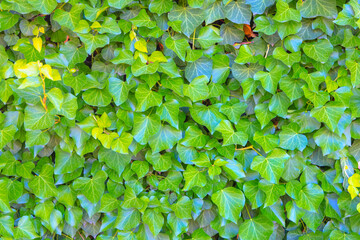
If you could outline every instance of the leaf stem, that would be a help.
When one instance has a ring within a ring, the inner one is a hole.
[[[114,240],[117,235],[119,231],[118,228],[112,238],[112,240],[113,238]]]
[[[269,50],[270,44],[267,45],[267,50],[265,56],[265,58],[267,58]]]
[[[302,225],[304,230],[302,231],[306,232],[307,230],[306,226],[302,219],[300,219],[300,221]]]
[[[234,149],[237,150],[241,151],[251,149],[257,153],[258,155],[262,156],[262,154],[258,151],[255,149],[253,145],[250,146],[242,148],[238,148]]]
[[[240,151],[244,150],[251,149],[254,147],[252,145],[247,147],[237,149],[237,148],[234,150],[240,150]]]
[[[252,219],[252,218],[246,204],[245,203],[245,207],[247,212],[250,219]]]
[[[196,30],[195,28],[193,35],[192,48],[194,51],[195,47],[195,36]]]

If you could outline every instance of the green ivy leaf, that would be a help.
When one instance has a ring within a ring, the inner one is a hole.
[[[45,164],[42,168],[40,174],[32,179],[29,183],[30,188],[36,196],[42,199],[48,198],[56,196],[58,192],[54,184],[54,180],[53,176],[54,172],[54,168],[49,164]]]
[[[258,215],[257,217],[246,220],[240,225],[239,232],[239,236],[241,240],[243,240],[268,239],[273,232],[273,229],[274,225],[271,220],[270,220],[266,217],[262,215]]]
[[[250,24],[251,14],[250,6],[245,3],[245,0],[242,0],[238,1],[232,1],[224,7],[225,17],[234,23],[239,24]]]
[[[19,221],[16,230],[15,228],[14,237],[17,239],[25,238],[28,239],[34,239],[39,237],[35,230],[34,223],[29,216],[22,216]]]
[[[170,12],[173,6],[173,2],[172,1],[162,0],[155,0],[151,2],[149,6],[149,10],[154,13],[158,13],[156,14],[160,15],[164,13]]]
[[[337,151],[341,149],[345,146],[345,138],[343,135],[341,136],[329,130],[325,127],[324,127],[320,129],[314,134],[314,139],[316,144],[321,147],[322,151],[324,155],[327,155],[333,152]]]
[[[289,158],[289,156],[284,150],[278,149],[274,149],[266,158],[262,156],[256,156],[253,161],[251,165],[251,169],[258,171],[261,175],[261,176],[272,183],[276,183],[277,184],[281,176],[284,169],[284,165],[285,161]]]
[[[196,104],[190,110],[191,115],[194,119],[194,120],[200,124],[206,126],[213,134],[215,131],[215,129],[221,121],[226,119],[219,111],[218,106],[215,105],[207,106],[200,104]]]
[[[181,138],[181,131],[178,130],[168,125],[162,125],[155,135],[153,135],[149,140],[149,144],[153,152],[159,152],[167,149],[171,149]]]
[[[66,11],[60,9],[56,9],[53,16],[53,19],[58,22],[61,26],[64,26],[72,30],[76,29],[75,28],[78,24],[80,20],[80,15],[85,6],[81,4],[76,4],[78,5],[74,5],[71,9],[70,12],[66,12]]]
[[[44,129],[49,128],[53,126],[55,122],[55,116],[48,111],[45,110],[43,106],[39,105],[36,105],[32,106],[27,106],[25,110],[25,117],[24,121],[25,129],[32,130]]]
[[[264,151],[267,153],[271,151],[275,148],[279,146],[280,140],[279,142],[279,137],[276,135],[270,134],[266,134],[263,132],[255,132],[255,134],[253,138],[258,144],[260,144]]]
[[[255,110],[255,114],[258,119],[259,123],[260,122],[262,130],[273,118],[277,117],[275,116],[277,115],[271,112],[270,111],[267,103],[264,103],[256,105]]]
[[[177,100],[173,99],[171,100],[166,102],[161,105],[157,110],[157,115],[159,115],[160,119],[164,121],[166,121],[172,126],[177,129],[179,129],[179,106],[180,106]]]
[[[157,210],[151,209],[147,209],[142,217],[142,220],[148,225],[151,232],[154,236],[157,236],[159,233],[164,223],[164,218],[162,214],[162,213],[155,211]]]
[[[226,120],[222,120],[219,124],[215,129],[215,130],[221,132],[224,140],[223,142],[223,146],[232,145],[232,144],[236,144],[244,146],[246,145],[248,138],[247,134],[241,131],[235,132],[232,126],[230,121]]]
[[[321,16],[329,18],[335,18],[337,14],[336,3],[336,1],[332,0],[328,1],[324,0],[310,0],[299,5],[299,9],[302,16],[302,17],[307,18],[313,18],[319,16]]]
[[[288,126],[284,126],[282,130],[279,134],[280,142],[280,147],[284,149],[293,150],[298,149],[299,151],[303,151],[307,145],[308,141],[305,135],[301,134],[299,134],[300,130],[300,126],[298,124],[294,123],[290,123]]]
[[[184,196],[180,198],[175,204],[171,205],[171,208],[174,212],[176,216],[177,217],[181,219],[190,219],[192,218],[191,214],[192,210],[192,202],[188,197]]]
[[[145,111],[151,107],[158,106],[160,106],[162,102],[162,95],[157,92],[153,91],[145,84],[140,84],[142,85],[139,85],[135,93],[135,96],[137,100],[137,105],[136,110],[140,112],[144,112]]]
[[[306,185],[300,190],[299,195],[299,199],[294,201],[296,202],[296,203],[299,207],[309,211],[316,212],[317,212],[320,205],[324,198],[324,193],[320,186],[319,185],[310,183]]]
[[[105,182],[107,178],[107,174],[103,171],[101,170],[96,173],[92,178],[81,177],[77,179],[73,182],[73,185],[74,189],[79,190],[83,193],[88,200],[93,203],[97,203],[100,199],[105,189]]]
[[[17,129],[14,125],[10,125],[0,130],[0,149],[1,149],[7,145],[5,144],[7,144],[12,141],[14,136],[17,131]]]
[[[209,81],[209,79],[204,75],[203,75],[193,79],[189,85],[184,85],[183,88],[184,95],[189,97],[193,102],[198,102],[196,101],[204,100],[208,97],[209,93],[209,89],[207,84]]]
[[[220,215],[226,219],[227,219],[235,223],[238,221],[241,211],[244,206],[245,202],[245,198],[243,192],[238,189],[232,187],[228,187],[221,190],[213,194],[211,198],[214,203],[218,206]]]
[[[63,151],[60,149],[56,149],[55,152],[55,166],[54,173],[58,175],[59,174],[70,173],[80,167],[83,167],[85,159],[75,153],[70,153]]]
[[[103,47],[108,44],[109,44],[109,40],[108,36],[104,35],[93,35],[89,33],[87,34],[79,34],[79,36],[82,42],[84,42],[87,54],[91,55],[97,48]]]
[[[152,115],[144,115],[139,113],[135,113],[134,116],[134,127],[132,131],[132,135],[133,135],[135,140],[141,144],[146,144],[152,135],[153,135],[159,131],[161,124],[159,116],[154,114]]]
[[[206,177],[204,173],[204,172],[199,171],[197,168],[190,165],[188,165],[184,173],[185,185],[183,189],[183,191],[187,191],[197,186],[200,187],[204,187],[207,181],[206,182]]]
[[[27,0],[29,4],[31,4],[33,7],[35,9],[41,13],[44,14],[49,14],[56,8],[57,4],[58,3],[54,0]]]
[[[185,57],[186,53],[190,48],[188,41],[187,42],[185,38],[174,40],[173,38],[169,37],[168,37],[165,42],[166,46],[177,54],[178,57],[183,61],[185,61]]]
[[[159,63],[158,62],[147,64],[143,63],[139,57],[138,59],[136,59],[134,63],[131,67],[131,70],[134,75],[134,76],[138,76],[148,74],[153,74],[157,71],[159,67]]]
[[[145,9],[142,9],[135,18],[130,19],[130,20],[135,26],[140,27],[154,28],[156,25],[156,23],[150,19],[150,18],[147,13]]]
[[[280,60],[285,64],[290,67],[291,66],[298,62],[300,62],[301,56],[301,52],[289,53],[288,53],[282,48],[278,47],[274,50],[273,54],[274,58]]]
[[[335,131],[338,125],[338,123],[346,108],[341,103],[332,101],[334,102],[330,102],[325,105],[321,107],[314,108],[311,112],[311,116],[315,118],[320,122],[324,122],[331,129],[329,130]]]
[[[196,28],[197,27],[204,21],[205,17],[205,13],[202,9],[187,7],[182,7],[175,5],[172,10],[168,15],[170,21],[181,21],[181,29],[184,34],[188,37],[193,33]]]
[[[309,57],[315,60],[316,61],[323,63],[327,62],[330,56],[333,51],[333,47],[329,40],[325,39],[321,39],[323,40],[319,40],[315,43],[310,43],[304,44],[303,49],[304,53]]]
[[[261,83],[265,90],[273,94],[275,94],[276,89],[282,75],[283,69],[279,66],[277,66],[269,72],[260,71],[258,72],[254,75],[254,79],[257,80],[261,81]]]
[[[200,29],[199,35],[197,39],[202,48],[206,49],[215,44],[222,41],[222,38],[220,37],[220,33],[219,29],[216,28],[211,26],[208,26]]]
[[[295,9],[290,8],[287,2],[281,0],[276,3],[277,10],[275,15],[273,18],[273,20],[275,20],[279,22],[283,22],[294,21],[300,22],[301,20],[301,16],[299,11]]]
[[[105,106],[109,105],[112,99],[112,97],[108,89],[107,88],[103,89],[93,88],[85,91],[82,95],[83,100],[88,104],[94,106]]]
[[[251,7],[252,12],[255,14],[260,14],[264,13],[265,9],[270,6],[274,4],[275,0],[246,0],[246,4],[249,4]]]

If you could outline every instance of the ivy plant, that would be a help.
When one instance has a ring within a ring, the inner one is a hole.
[[[277,239],[360,239],[360,60],[360,3],[355,0],[44,0],[1,0],[0,8],[0,239],[96,239],[100,240],[187,239],[201,240],[222,239],[258,240]]]

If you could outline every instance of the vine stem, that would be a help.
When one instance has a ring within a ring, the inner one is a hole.
[[[43,106],[47,113],[48,110],[46,104],[47,97],[46,93],[45,78],[41,72],[39,74],[42,81],[42,85],[43,93],[44,97],[42,99],[40,96],[41,102]],[[41,65],[39,60],[38,63],[39,68],[41,68]]]

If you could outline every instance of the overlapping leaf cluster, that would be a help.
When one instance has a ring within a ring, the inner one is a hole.
[[[360,176],[358,168],[360,159],[360,52],[359,48],[360,6],[357,0],[141,0],[3,0],[0,4],[0,227],[1,239],[244,239],[360,239]]]

